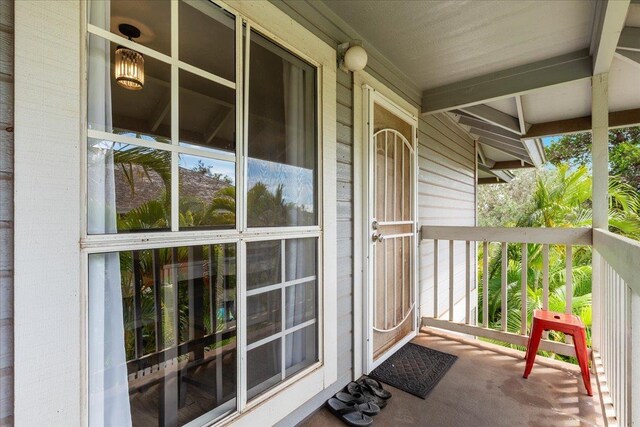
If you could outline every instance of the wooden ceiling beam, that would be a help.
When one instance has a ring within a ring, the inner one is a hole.
[[[628,50],[616,49],[616,57],[636,67],[640,67],[640,52],[637,52]]]
[[[618,42],[617,49],[638,52],[640,52],[640,27],[632,27],[628,26],[623,28]]]
[[[513,148],[497,141],[492,140],[488,138],[480,137],[478,140],[479,143],[501,151],[511,157],[517,159],[529,162],[531,161],[526,151],[513,149]]]
[[[478,178],[478,183],[479,185],[492,184],[499,184],[504,183],[506,182],[497,177],[489,177],[487,178]]]
[[[517,135],[521,135],[520,128],[520,124],[518,119],[510,115],[486,105],[475,105],[463,108],[460,110],[469,115],[499,127]]]
[[[491,169],[492,170],[508,170],[526,168],[530,168],[534,167],[534,166],[526,162],[519,160],[515,160],[511,161],[505,161],[495,162]]]
[[[622,32],[629,7],[630,0],[598,0],[596,4],[596,13],[594,21],[590,51],[593,61],[593,74],[596,75],[609,71],[619,40],[622,41],[621,32]]]
[[[541,123],[532,125],[528,132],[523,137],[523,139],[532,139],[544,137],[586,132],[591,130],[591,116],[586,116],[577,118]],[[609,129],[640,125],[640,108],[609,113]]]
[[[592,61],[588,48],[579,51],[519,66],[423,91],[422,100],[422,114],[433,114],[485,103],[490,101],[527,93],[552,86],[592,77]]]
[[[516,141],[520,141],[520,133],[516,134],[513,132],[508,131],[503,128],[487,122],[478,118],[461,115],[458,121],[460,124],[468,126],[475,129],[479,129],[500,136]]]

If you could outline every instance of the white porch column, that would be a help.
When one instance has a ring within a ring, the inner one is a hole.
[[[608,230],[608,106],[608,72],[592,76],[592,167],[593,179],[592,190],[593,212],[592,227]],[[594,349],[599,350],[600,344],[600,321],[602,313],[601,308],[601,283],[604,277],[604,264],[599,254],[594,250],[592,262],[592,345]]]

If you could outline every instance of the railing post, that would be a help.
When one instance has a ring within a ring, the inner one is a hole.
[[[522,246],[521,265],[521,335],[527,335],[527,291],[528,289],[527,284],[528,262],[528,253],[527,244],[523,242]]]
[[[633,289],[629,288],[630,304],[630,326],[628,354],[630,361],[630,371],[629,375],[630,387],[628,398],[630,409],[630,425],[635,426],[640,425],[640,294],[636,293]]]
[[[455,283],[454,279],[455,273],[455,256],[454,251],[455,249],[454,244],[454,240],[450,240],[449,243],[449,321],[454,322],[454,312],[455,306],[454,297]]]
[[[605,270],[604,261],[599,253],[594,249],[592,249],[592,323],[591,328],[592,344],[591,342],[592,349],[600,352],[601,348],[601,342],[602,338],[601,334],[602,328],[602,304],[604,296],[603,287],[604,276]]]
[[[568,244],[566,245],[565,272],[565,278],[566,286],[565,299],[566,303],[565,312],[571,315],[572,311],[573,284],[572,277],[572,266],[573,262],[572,257],[572,246]]]
[[[489,328],[488,317],[488,262],[489,242],[485,241],[483,243],[483,325],[485,328]]]
[[[465,256],[466,260],[465,281],[465,324],[472,324],[470,317],[471,317],[471,267],[472,263],[471,258],[471,248],[470,241],[466,241],[466,252]]]
[[[434,270],[433,277],[434,281],[433,285],[434,289],[434,307],[433,318],[439,318],[438,295],[438,285],[439,277],[438,279],[439,265],[439,254],[438,252],[439,248],[439,244],[438,239],[434,239]]]
[[[506,242],[502,242],[501,251],[502,258],[501,261],[501,327],[502,331],[506,332],[508,328],[507,313],[507,290],[508,256],[508,247]]]

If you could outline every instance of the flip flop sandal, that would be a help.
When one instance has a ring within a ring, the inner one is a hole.
[[[371,425],[373,423],[373,419],[367,415],[366,415],[359,409],[359,405],[354,402],[345,403],[335,398],[330,398],[326,403],[326,405],[331,412],[349,426],[356,427],[362,427]]]
[[[362,378],[356,382],[365,389],[367,389],[376,396],[383,399],[387,400],[391,398],[392,396],[390,392],[382,388],[382,384],[378,381],[371,378]]]
[[[366,399],[365,397],[358,393],[352,394],[342,392],[338,392],[334,397],[345,403],[354,402],[359,405],[359,410],[365,414],[370,416],[374,416],[380,413],[380,408],[374,403]]]
[[[381,409],[385,407],[387,403],[385,399],[380,398],[372,393],[368,388],[365,388],[355,382],[350,382],[346,387],[349,394],[354,395],[359,394],[367,401],[372,402],[378,406]]]

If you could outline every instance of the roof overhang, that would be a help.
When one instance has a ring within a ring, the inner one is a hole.
[[[434,0],[429,2],[377,1],[375,7],[363,8],[361,2],[353,0],[324,0],[325,14],[349,23],[375,51],[388,58],[387,68],[396,67],[400,74],[412,80],[422,93],[421,112],[425,115],[447,112],[478,142],[478,163],[492,172],[504,171],[506,167],[538,167],[546,161],[541,139],[548,136],[588,131],[591,127],[591,80],[594,75],[608,73],[610,127],[621,127],[640,124],[640,3],[636,0],[596,0],[592,2],[576,2],[572,0],[523,0],[516,2],[489,0],[481,2],[455,2]]]

